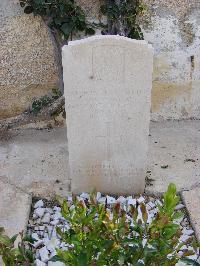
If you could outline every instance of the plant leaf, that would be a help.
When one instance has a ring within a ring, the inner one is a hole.
[[[24,9],[24,13],[26,14],[30,14],[33,13],[33,9],[34,10],[32,6],[26,6]]]

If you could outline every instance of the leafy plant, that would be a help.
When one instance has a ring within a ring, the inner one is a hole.
[[[19,265],[28,266],[32,266],[34,265],[35,257],[33,252],[30,247],[31,246],[29,245],[34,243],[34,239],[33,239],[29,236],[27,236],[23,237],[23,233],[19,234],[21,238],[21,240],[19,243],[17,248],[14,247],[14,244],[18,236],[19,235],[15,235],[11,238],[6,235],[5,234],[4,228],[0,228],[0,256],[2,256],[2,259],[5,266],[15,266]]]
[[[197,250],[198,245],[193,237],[182,243],[179,240],[181,233],[180,226],[175,223],[176,219],[180,218],[182,212],[176,212],[175,208],[180,199],[176,194],[176,187],[172,184],[170,184],[167,191],[164,195],[162,205],[158,205],[158,213],[149,224],[149,214],[144,203],[139,204],[137,201],[136,206],[126,206],[126,211],[121,207],[120,203],[116,203],[111,211],[106,204],[98,204],[94,192],[88,201],[84,201],[74,196],[71,206],[65,199],[62,204],[62,214],[69,224],[71,229],[67,230],[58,227],[57,232],[61,238],[68,246],[68,250],[57,250],[57,255],[51,260],[56,261],[61,261],[67,265],[80,266],[97,265],[101,266],[106,265],[127,265],[170,266],[174,265],[180,260],[180,252],[182,247],[189,243]],[[186,258],[195,252],[188,249],[183,252],[181,259],[195,265],[199,265],[198,262]]]
[[[66,219],[69,224],[69,229],[57,227],[57,232],[61,239],[61,241],[66,243],[67,250],[57,249],[57,255],[50,260],[55,261],[60,261],[69,266],[111,266],[128,265],[139,266],[143,265],[148,266],[174,266],[180,259],[188,265],[200,266],[198,262],[187,257],[198,252],[199,245],[192,236],[184,242],[180,242],[181,231],[179,226],[176,221],[183,214],[174,210],[180,199],[176,194],[176,187],[171,183],[163,197],[162,203],[157,206],[159,210],[150,223],[150,216],[145,204],[136,202],[136,205],[122,205],[118,202],[111,207],[106,203],[101,205],[97,202],[95,193],[91,194],[88,200],[84,200],[79,197],[74,197],[71,203],[65,200],[62,203],[62,216]],[[4,229],[0,227],[0,254],[6,266],[15,266],[17,265],[30,266],[34,265],[35,257],[31,247],[35,240],[28,236],[23,237],[22,233],[20,234],[21,240],[16,248],[14,244],[18,236],[16,235],[10,238],[4,234]],[[185,248],[188,244],[194,249]]]
[[[36,115],[44,108],[51,105],[51,104],[61,96],[61,92],[56,88],[54,88],[53,90],[52,88],[52,93],[48,95],[45,95],[38,99],[35,99],[32,104],[31,111],[32,113]]]
[[[83,10],[80,6],[76,4],[74,0],[20,0],[20,5],[24,8],[24,12],[27,14],[34,13],[32,14],[41,16],[48,25],[56,35],[61,44],[63,40],[66,41],[75,34],[79,32],[83,32],[87,35],[94,34],[94,31],[90,24],[87,22],[85,14]]]
[[[134,39],[143,39],[143,34],[140,27],[138,23],[138,18],[141,14],[145,12],[146,8],[146,7],[142,2],[141,0],[107,0],[105,4],[101,6],[101,13],[107,17],[108,23],[106,26],[106,30],[103,31],[104,34],[117,34],[128,37]]]
[[[40,98],[33,101],[32,106],[32,113],[37,114],[41,111],[41,109],[47,106],[52,102],[51,98],[50,98],[46,95],[44,96],[43,96]]]

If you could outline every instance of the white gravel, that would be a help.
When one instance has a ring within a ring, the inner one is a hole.
[[[40,208],[44,206],[44,204],[43,200],[40,200],[36,202],[34,206],[35,210],[37,208]]]
[[[64,264],[59,262],[51,262],[49,261],[52,257],[56,255],[56,249],[58,248],[64,250],[68,248],[67,244],[62,242],[56,232],[56,227],[60,227],[64,230],[69,230],[70,227],[67,221],[62,217],[61,210],[60,206],[45,207],[45,204],[43,200],[38,200],[34,205],[34,210],[32,216],[29,221],[28,232],[37,240],[34,244],[34,248],[36,249],[36,260],[35,262],[36,266],[64,266]],[[161,205],[163,203],[158,199],[144,196],[134,197],[133,196],[125,197],[121,196],[117,198],[112,197],[108,195],[102,196],[99,191],[97,194],[97,201],[101,204],[105,204],[107,201],[108,206],[112,207],[116,202],[120,202],[121,207],[128,212],[130,204],[134,206],[138,203],[145,203],[147,208],[148,214],[148,223],[151,223],[153,218],[158,212],[157,204]],[[187,217],[182,217],[184,218],[177,219],[176,223],[181,225],[182,233],[180,238],[180,242],[186,241],[190,236],[194,235],[194,231],[192,229],[190,225]],[[88,200],[89,198],[88,193],[83,193],[78,197],[78,200]],[[176,206],[177,211],[186,207],[182,203]],[[67,199],[71,206],[70,208],[75,208],[72,204],[72,198],[70,195]],[[140,208],[138,208],[138,220],[141,219],[142,221],[142,216]],[[198,259],[198,255],[194,255],[190,257],[193,259]],[[188,246],[185,248],[193,249],[192,247]],[[131,217],[127,215],[127,219],[131,219]],[[178,265],[183,265],[182,263]],[[145,238],[144,243],[145,245]]]

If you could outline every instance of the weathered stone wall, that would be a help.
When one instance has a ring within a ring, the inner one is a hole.
[[[0,0],[0,57],[0,119],[17,115],[28,109],[35,97],[36,99],[48,93],[51,89],[56,87],[58,78],[54,48],[47,28],[43,22],[39,17],[35,17],[31,15],[25,15],[19,6],[18,1],[4,0]]]
[[[156,120],[163,119],[199,118],[200,118],[200,32],[200,2],[197,0],[172,0],[168,1],[152,0],[145,0],[149,6],[149,14],[148,25],[144,24],[145,39],[153,44],[155,53],[154,58],[154,70],[152,98],[152,118]]]
[[[155,51],[154,60],[154,68],[152,98],[152,120],[175,119],[200,118],[200,0],[144,0],[149,8],[148,13],[142,23],[145,39],[153,45]],[[19,7],[10,0],[0,0],[0,57],[1,61],[0,72],[0,118],[18,114],[27,108],[30,104],[34,97],[38,97],[47,93],[52,86],[55,86],[57,79],[57,71],[54,56],[53,47],[47,29],[39,18],[35,18],[31,16],[23,15]],[[77,0],[77,2],[83,6],[92,19],[97,18],[101,0]]]

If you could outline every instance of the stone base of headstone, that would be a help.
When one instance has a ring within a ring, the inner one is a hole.
[[[95,36],[83,40],[70,42],[68,46],[63,46],[63,59],[64,79],[66,106],[67,126],[70,172],[72,183],[72,192],[76,193],[95,190],[105,193],[118,194],[143,193],[145,185],[146,163],[147,156],[150,113],[152,78],[153,52],[152,47],[144,41],[139,41],[119,36]]]

